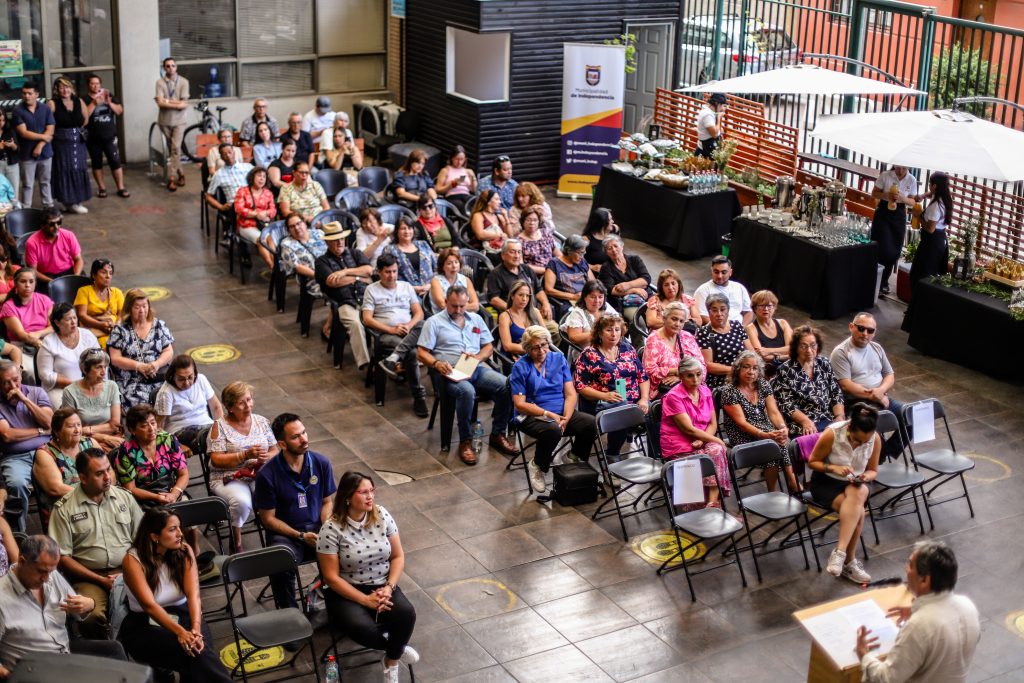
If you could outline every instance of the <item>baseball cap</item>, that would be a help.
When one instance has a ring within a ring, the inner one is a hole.
[[[330,108],[331,104],[331,99],[326,96],[319,96],[316,101],[316,106],[319,108]]]

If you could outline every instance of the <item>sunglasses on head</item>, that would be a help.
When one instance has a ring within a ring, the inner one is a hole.
[[[500,164],[501,163],[509,162],[511,158],[507,155],[501,155],[496,158],[495,161]]]
[[[863,325],[858,324],[854,324],[855,328],[862,333],[874,334],[876,332],[876,328],[872,327],[868,327]]]

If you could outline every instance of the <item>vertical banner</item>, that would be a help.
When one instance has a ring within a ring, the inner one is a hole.
[[[617,45],[566,43],[564,47],[563,89],[560,168],[558,195],[589,195],[599,178],[602,165],[617,160],[619,153],[617,145],[621,135],[625,76],[625,47]]]

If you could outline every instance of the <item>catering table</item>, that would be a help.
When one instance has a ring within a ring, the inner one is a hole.
[[[720,252],[722,235],[728,233],[733,218],[740,214],[740,205],[734,189],[700,195],[696,195],[615,171],[607,164],[602,169],[593,205],[611,210],[623,236],[663,248],[684,258],[697,258]]]
[[[873,307],[876,299],[877,275],[877,242],[838,247],[828,247],[812,240],[790,234],[741,216],[733,222],[730,256],[733,263],[733,279],[745,285],[750,292],[767,288],[775,293],[781,302],[808,311],[812,318],[832,319]]]
[[[930,278],[918,282],[915,287],[909,320],[909,344],[923,353],[1003,379],[1024,383],[1024,365],[1014,360],[1024,345],[1024,322],[1013,319],[1010,315],[1007,303],[994,297],[965,290],[955,286],[947,287]]]

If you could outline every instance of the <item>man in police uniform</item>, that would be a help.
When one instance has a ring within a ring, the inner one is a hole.
[[[108,638],[109,622],[107,616],[108,595],[121,568],[124,555],[131,545],[143,514],[130,493],[113,485],[113,473],[109,459],[101,449],[91,448],[83,451],[76,457],[76,466],[80,479],[80,484],[54,504],[49,524],[49,534],[60,547],[60,570],[71,581],[76,592],[95,601],[95,608],[83,622],[81,631],[84,637]]]

